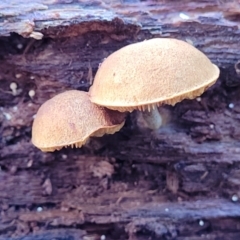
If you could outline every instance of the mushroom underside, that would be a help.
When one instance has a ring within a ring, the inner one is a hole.
[[[199,96],[205,92],[205,90],[212,86],[215,82],[216,81],[211,81],[211,82],[197,89],[175,96],[159,101],[152,102],[146,103],[140,105],[124,106],[112,106],[95,102],[94,103],[98,105],[103,106],[107,108],[112,110],[116,110],[120,112],[131,112],[135,110],[144,111],[151,111],[158,107],[159,107],[165,104],[174,106],[176,103],[180,102],[185,99],[193,99]]]
[[[106,126],[97,130],[88,136],[84,139],[80,141],[76,141],[71,143],[68,143],[60,144],[57,146],[48,147],[40,148],[42,152],[53,152],[56,150],[60,150],[65,147],[65,148],[69,147],[74,148],[80,148],[87,143],[90,137],[101,137],[106,134],[113,134],[118,131],[122,128],[125,122],[125,121],[120,124],[112,126]]]
[[[161,127],[162,123],[162,119],[161,115],[158,110],[158,107],[162,106],[164,104],[172,105],[173,106],[177,103],[185,99],[193,99],[201,95],[204,91],[215,83],[215,81],[212,81],[206,85],[192,91],[187,92],[183,94],[166,99],[165,99],[161,101],[148,103],[140,105],[132,106],[109,106],[105,105],[103,106],[112,110],[116,110],[120,112],[131,112],[135,110],[138,110],[142,112],[143,118],[150,129],[157,129]]]

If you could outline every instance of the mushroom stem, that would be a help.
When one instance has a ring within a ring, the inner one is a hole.
[[[149,128],[154,130],[155,129],[159,129],[162,124],[162,118],[159,112],[157,107],[156,107],[150,111],[147,110],[142,112],[142,115]]]

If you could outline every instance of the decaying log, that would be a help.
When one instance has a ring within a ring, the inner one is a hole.
[[[0,184],[0,239],[8,240],[33,239],[81,239],[85,240],[102,239],[240,239],[238,230],[240,211],[239,201],[240,193],[240,84],[240,29],[240,5],[237,0],[227,1],[210,0],[201,2],[183,1],[112,1],[108,0],[76,1],[41,0],[31,1],[3,0],[0,4]],[[143,125],[141,117],[138,113],[129,114],[123,129],[116,134],[92,139],[89,144],[80,149],[66,149],[52,153],[42,153],[31,144],[31,127],[34,116],[42,103],[51,97],[68,89],[88,90],[92,83],[99,64],[112,52],[128,44],[156,37],[173,37],[187,41],[202,51],[216,64],[222,69],[218,82],[199,98],[195,100],[185,100],[173,107],[165,106],[161,109],[165,123],[160,130],[150,131]]]

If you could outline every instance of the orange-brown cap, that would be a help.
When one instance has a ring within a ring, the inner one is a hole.
[[[71,90],[59,94],[44,103],[39,109],[34,120],[32,130],[32,143],[43,151],[50,151],[59,150],[65,146],[72,146],[81,147],[87,140],[91,136],[99,137],[105,134],[112,134],[115,132],[120,130],[124,123],[125,115],[119,112],[100,107],[92,103],[89,99],[88,93],[75,90]]]
[[[152,39],[129,45],[115,52],[105,59],[98,70],[91,88],[90,89],[90,98],[93,103],[115,110],[122,111],[132,111],[136,109],[142,110],[154,108],[156,105],[169,104],[173,105],[178,102],[186,98],[192,99],[200,95],[209,87],[215,83],[219,75],[219,70],[217,66],[213,64],[203,53],[191,45],[181,40],[161,38]]]

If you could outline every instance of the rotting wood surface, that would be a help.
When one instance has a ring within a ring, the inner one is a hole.
[[[57,1],[25,1],[20,5],[17,0],[13,1],[2,0],[0,4],[0,164],[0,239],[8,240],[31,239],[85,239],[127,239],[240,239],[239,226],[240,209],[238,201],[240,193],[240,105],[240,77],[237,63],[240,58],[239,42],[240,38],[240,6],[238,1],[206,1],[199,3],[185,0],[180,3],[175,1]],[[165,126],[158,131],[150,131],[143,126],[140,116],[136,112],[129,115],[124,128],[114,135],[92,139],[90,144],[80,149],[66,149],[53,153],[43,153],[33,147],[30,141],[32,120],[40,104],[56,94],[69,89],[87,90],[91,84],[99,64],[112,52],[128,44],[154,37],[174,37],[188,41],[208,55],[214,63],[221,67],[221,76],[217,83],[197,100],[186,100],[173,107],[166,106],[161,110],[165,120]]]

